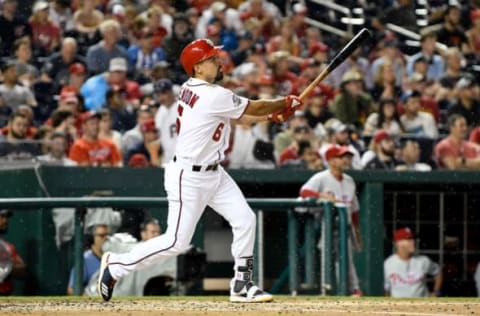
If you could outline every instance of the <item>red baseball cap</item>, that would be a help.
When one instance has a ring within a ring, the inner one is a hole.
[[[318,52],[328,52],[329,47],[326,45],[320,42],[316,42],[310,47],[309,51],[309,55],[311,56]]]
[[[145,155],[143,154],[138,153],[133,155],[132,155],[128,162],[128,166],[131,167],[147,167],[150,165]]]
[[[394,233],[393,237],[393,241],[395,242],[406,239],[413,239],[414,236],[411,230],[407,227],[405,228],[397,229]]]
[[[69,73],[72,74],[80,75],[85,74],[86,70],[85,66],[81,63],[77,62],[72,64],[69,66]]]
[[[342,157],[347,154],[352,155],[354,154],[349,150],[347,146],[341,146],[341,147],[334,145],[333,145],[329,147],[326,152],[325,155],[326,160],[328,161],[333,158],[338,158]]]
[[[480,17],[480,10],[479,8],[475,8],[477,9],[472,10],[470,14],[471,21],[472,21]]]
[[[140,125],[140,129],[142,133],[153,132],[151,131],[158,132],[158,130],[153,119],[149,119],[145,121]]]
[[[374,140],[375,144],[377,144],[386,139],[391,139],[391,135],[385,130],[380,130],[375,133]]]
[[[77,95],[77,92],[75,87],[71,86],[66,86],[62,88],[60,95],[60,100],[65,102],[68,103],[70,102],[78,104],[79,102]]]

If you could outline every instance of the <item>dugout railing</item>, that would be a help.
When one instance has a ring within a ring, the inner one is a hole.
[[[296,295],[299,287],[299,244],[298,240],[299,226],[295,208],[323,208],[322,223],[322,236],[323,244],[322,249],[321,286],[323,294],[332,294],[347,295],[348,255],[347,245],[348,231],[347,209],[342,205],[335,206],[330,203],[324,202],[320,203],[313,199],[304,200],[281,198],[250,198],[247,203],[258,213],[257,235],[255,248],[256,270],[256,278],[259,285],[263,287],[264,273],[264,243],[263,216],[264,212],[277,211],[288,211],[288,227],[287,231],[289,288],[291,295]],[[143,197],[80,197],[78,198],[14,198],[0,199],[0,208],[25,209],[39,208],[43,209],[67,207],[83,208],[96,207],[167,207],[167,198]],[[83,212],[77,210],[75,214],[74,235],[74,273],[75,277],[74,294],[80,296],[83,292]],[[316,236],[313,230],[312,219],[310,218],[305,222],[304,259],[305,282],[311,284],[315,282],[314,246]],[[333,237],[334,217],[335,212],[338,213],[339,225],[338,265],[339,269],[338,273],[334,272],[336,265],[333,257],[334,241]],[[338,274],[338,282],[335,280]]]

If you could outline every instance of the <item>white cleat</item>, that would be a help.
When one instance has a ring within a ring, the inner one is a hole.
[[[262,290],[255,285],[251,281],[244,286],[240,292],[236,292],[231,289],[230,296],[230,302],[241,303],[256,303],[269,302],[273,301],[273,296],[269,293]]]

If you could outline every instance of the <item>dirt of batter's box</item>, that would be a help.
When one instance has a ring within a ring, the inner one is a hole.
[[[419,300],[369,299],[304,299],[300,298],[280,298],[271,303],[241,304],[230,303],[225,299],[184,299],[148,299],[114,300],[113,302],[105,303],[89,299],[84,300],[78,299],[74,301],[58,300],[50,301],[46,299],[33,300],[23,299],[18,301],[5,299],[0,299],[0,314],[13,316],[22,315],[55,315],[77,316],[91,315],[112,316],[127,315],[131,316],[148,315],[176,316],[180,315],[189,316],[197,315],[218,316],[246,316],[257,315],[261,316],[302,315],[327,315],[331,316],[360,315],[394,315],[417,316],[472,315],[480,315],[480,301],[469,300],[468,302],[454,301]]]

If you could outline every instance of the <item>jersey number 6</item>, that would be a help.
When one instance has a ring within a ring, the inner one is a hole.
[[[219,124],[215,130],[215,131],[212,137],[213,140],[218,142],[220,140],[222,131],[224,127],[224,123],[223,122]]]
[[[180,117],[182,116],[183,112],[183,107],[180,105],[179,104],[177,108],[178,116],[176,120],[176,128],[177,136],[180,132],[181,124]],[[215,130],[214,135],[213,133],[212,139],[215,141],[219,141],[221,137],[222,131],[224,127],[225,126],[223,122],[219,124]]]

